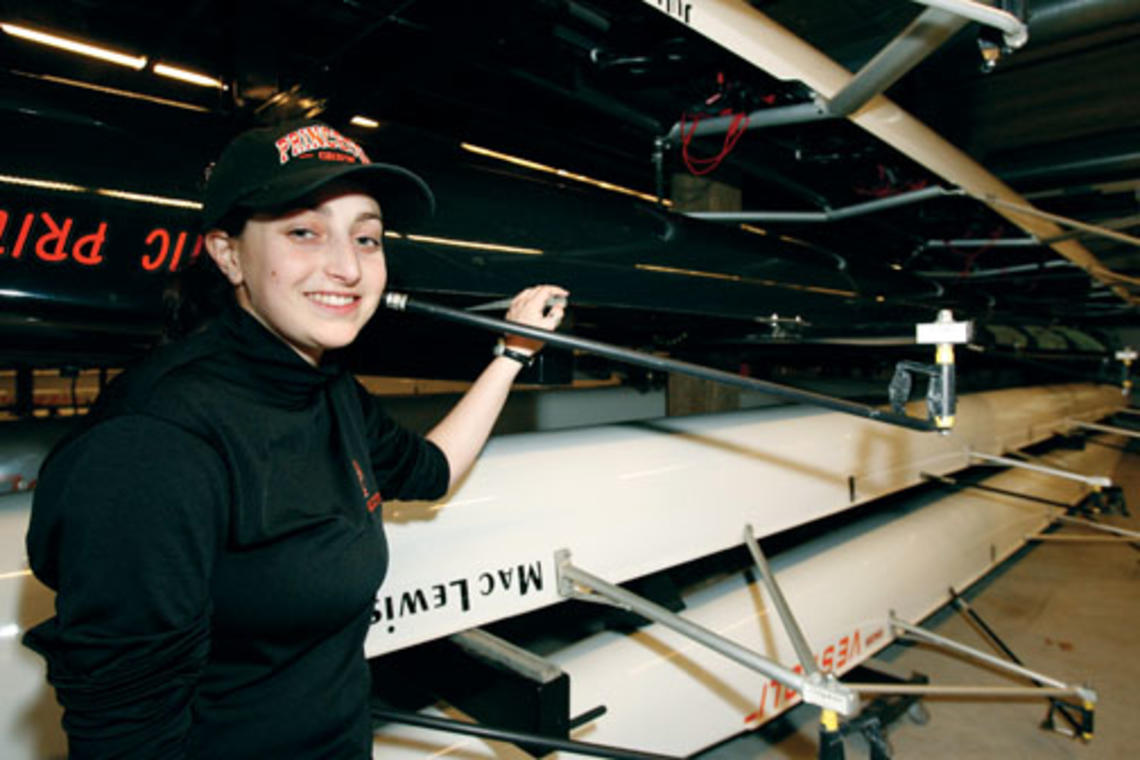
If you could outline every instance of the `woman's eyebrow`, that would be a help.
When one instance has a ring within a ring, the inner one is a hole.
[[[379,213],[371,211],[368,211],[359,213],[353,222],[357,222],[373,220],[382,221],[382,217]]]

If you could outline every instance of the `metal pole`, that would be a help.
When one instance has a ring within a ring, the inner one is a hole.
[[[1025,665],[1021,660],[998,635],[981,616],[954,588],[950,587],[949,592],[956,607],[976,625],[980,628],[986,637],[1011,661],[1017,665]],[[1048,700],[1051,706],[1051,710],[1057,710],[1076,730],[1080,727],[1067,710],[1073,706],[1059,700],[1054,696],[1049,696]],[[1035,687],[1042,687],[1042,683],[1034,678],[1033,683]]]
[[[752,129],[795,124],[847,116],[887,89],[931,54],[968,22],[959,14],[930,7],[923,12],[864,65],[830,101],[819,98],[812,102],[756,110],[749,114],[745,129]],[[718,117],[699,121],[687,134],[699,136],[724,134],[730,127],[735,117]],[[682,139],[681,125],[677,122],[664,138],[674,144]]]
[[[809,645],[782,592],[756,539],[751,525],[745,525],[743,537],[760,572],[762,584],[766,587],[770,599],[776,608],[806,676],[805,684],[804,701],[809,702],[807,690],[812,683],[817,688],[829,688],[833,690],[842,690],[854,704],[856,700],[854,693],[840,685],[833,675],[821,672],[813,656]],[[838,710],[823,707],[820,717],[820,740],[819,757],[840,760],[844,757],[842,736],[840,732]]]
[[[580,350],[625,363],[662,371],[679,373],[738,387],[764,392],[784,398],[914,430],[926,432],[937,430],[933,421],[919,419],[868,406],[767,381],[746,377],[696,364],[636,351],[597,341],[466,312],[409,298],[406,294],[387,292],[383,298],[382,304],[391,310],[425,314],[498,333],[509,333],[531,338],[564,348]]]
[[[920,270],[915,273],[925,277],[942,277],[960,279],[971,279],[991,277],[996,277],[1023,272],[1038,272],[1053,268],[1070,268],[1074,267],[1072,262],[1062,259],[1056,259],[1033,264],[1019,265],[989,269],[975,269],[965,273],[960,270]],[[922,244],[927,247],[937,247],[942,244],[955,244],[968,241],[931,241]]]
[[[981,629],[985,635],[1009,660],[1018,665],[1024,664],[988,624],[972,607],[968,602],[951,587],[949,591],[951,595],[952,602],[958,609]],[[1035,685],[1041,686],[1040,682],[1034,681]]]
[[[1095,423],[1085,422],[1077,420],[1066,420],[1067,424],[1086,429],[1137,438],[1140,438],[1140,431]]]
[[[954,196],[963,195],[962,191],[936,186],[834,209],[826,209],[819,211],[745,211],[723,212],[689,212],[685,216],[712,221],[733,222],[786,222],[809,223],[836,221],[864,215],[892,208],[908,205],[937,197]]]
[[[1058,515],[1056,519],[1067,523],[1085,526],[1094,529],[1112,533],[1119,535],[1140,539],[1140,532],[1125,529],[1092,521],[1065,515]]]
[[[559,567],[560,576],[572,582],[589,589],[629,610],[661,624],[720,653],[736,662],[801,693],[804,689],[805,677],[716,633],[683,618],[662,607],[620,587],[609,583],[565,561]]]
[[[859,683],[843,682],[843,685],[862,695],[883,694],[901,694],[994,697],[1041,697],[1082,696],[1086,690],[1082,687],[1027,687],[932,685]]]
[[[828,112],[835,116],[844,117],[856,111],[878,94],[883,92],[921,62],[966,25],[967,20],[957,14],[936,8],[928,8],[921,13],[907,27],[888,43],[857,72],[852,80],[828,102]]]
[[[1121,543],[1136,544],[1138,539],[1120,536],[1078,535],[1070,534],[1033,534],[1025,536],[1027,541],[1070,543]]]
[[[1113,230],[1124,229],[1140,224],[1140,215],[1132,215],[1132,216],[1100,221],[1099,226],[1104,228]],[[1053,243],[1082,237],[1091,234],[1086,231],[1080,230],[1075,230],[1046,238],[1041,241],[1044,244],[1049,245]]]
[[[533,745],[551,750],[562,750],[576,754],[620,760],[681,760],[678,757],[638,751],[551,737],[525,732],[483,726],[450,719],[430,717],[416,713],[373,708],[371,712],[372,718],[437,730],[526,745]]]
[[[940,8],[963,17],[997,29],[1003,32],[1003,39],[1010,49],[1018,49],[1028,41],[1029,33],[1025,23],[1009,12],[972,0],[914,0],[919,3],[934,8]]]
[[[1001,207],[1012,211],[1045,219],[1072,228],[1134,246],[1140,246],[1140,238],[1097,225],[1091,224],[1057,214],[1043,211],[1032,206],[1010,202],[992,195],[979,196],[975,195],[978,199],[987,204]]]
[[[759,546],[751,525],[746,525],[743,535],[744,540],[760,572],[762,581],[777,611],[794,648],[797,656],[806,674],[810,675],[820,672],[805,637],[770,569],[769,565]]]
[[[1065,691],[1065,693],[1076,693],[1071,690],[1080,687],[1072,687],[1059,680],[983,652],[950,639],[940,636],[920,627],[912,625],[898,618],[892,614],[890,618],[891,624],[916,638],[937,644],[945,648],[979,660],[999,669],[1033,680],[1039,681]]]
[[[789,669],[778,663],[618,586],[609,583],[571,564],[568,551],[562,550],[556,553],[556,562],[560,595],[587,600],[599,597],[660,624],[734,661],[800,693],[804,702],[844,715],[854,714],[858,706],[858,696],[839,682],[808,678]],[[575,589],[575,584],[593,591],[596,596],[585,594]]]
[[[1071,509],[1073,505],[1057,500],[1034,496],[1000,488],[972,483],[963,483],[949,476],[942,476],[929,473],[921,472],[920,477],[940,484],[958,491],[969,489],[973,489],[1000,494],[1065,509]]]
[[[922,244],[924,248],[936,248],[951,247],[955,248],[978,247],[988,248],[993,247],[1037,247],[1045,245],[1042,241],[1032,237],[1027,238],[1000,238],[996,239],[984,238],[954,239],[935,239],[927,240]],[[1006,268],[998,271],[1003,273],[1015,271],[1025,271],[1038,269],[1040,265],[1032,264]]]
[[[1110,478],[1103,476],[1088,476],[1042,465],[1037,465],[1014,459],[971,451],[969,455],[974,458],[993,463],[1039,472],[1085,483],[1094,487],[1112,487],[1112,482]]]
[[[748,121],[744,124],[745,129],[795,124],[826,119],[830,116],[823,102],[804,102],[781,107],[758,110],[748,114]],[[697,137],[712,135],[724,135],[737,117],[729,116],[704,119],[697,122],[695,126],[688,127],[684,133]],[[678,121],[665,136],[665,140],[672,144],[678,144],[682,137],[681,125]]]

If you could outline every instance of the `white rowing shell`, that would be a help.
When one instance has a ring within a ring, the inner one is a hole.
[[[955,430],[949,435],[911,431],[844,414],[796,406],[494,438],[472,472],[450,496],[437,503],[397,503],[384,506],[392,564],[378,599],[375,622],[365,644],[370,657],[558,602],[553,560],[556,550],[569,549],[575,565],[617,584],[737,545],[744,525],[751,524],[758,536],[773,534],[922,482],[921,472],[946,474],[969,466],[969,450],[998,454],[1050,437],[1066,418],[1098,420],[1123,404],[1119,390],[1103,386],[1069,385],[996,391],[965,396],[960,400]]]
[[[977,491],[925,493],[888,512],[877,513],[772,558],[771,567],[822,669],[843,674],[889,643],[892,635],[885,623],[892,609],[902,619],[917,622],[948,601],[948,587],[961,591],[1010,555],[1050,521],[1054,508],[1009,496]],[[571,734],[573,739],[683,757],[767,722],[800,700],[797,694],[663,626],[654,623],[628,635],[608,631],[593,635],[546,657],[570,675],[571,716],[604,704],[606,714]],[[797,659],[778,616],[761,585],[735,573],[685,595],[683,617],[792,668]],[[374,757],[389,760],[426,757],[507,759],[529,757],[510,745],[404,726],[386,726],[374,738]],[[992,476],[987,485],[1073,503],[1087,490],[1084,485],[1021,469]],[[1120,451],[1092,445],[1083,451],[1066,451],[1050,459],[1079,471],[1112,471]],[[1048,674],[1070,682],[1080,682],[1088,672],[1076,661],[1073,672]],[[457,718],[452,708],[431,708],[425,714]],[[557,759],[581,756],[558,752]]]

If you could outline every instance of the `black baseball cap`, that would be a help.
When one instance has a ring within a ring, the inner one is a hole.
[[[313,120],[299,120],[249,130],[234,138],[227,146],[210,172],[207,182],[202,220],[203,230],[212,229],[235,209],[252,212],[282,209],[334,181],[343,180],[359,186],[380,204],[386,227],[403,230],[434,213],[435,199],[428,185],[416,174],[400,166],[372,162],[357,143],[326,124]]]

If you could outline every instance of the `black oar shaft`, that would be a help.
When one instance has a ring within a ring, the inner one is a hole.
[[[597,341],[471,313],[410,298],[403,294],[390,292],[385,294],[383,302],[386,307],[398,311],[424,314],[500,333],[509,333],[531,338],[564,348],[579,350],[625,363],[657,370],[687,375],[724,384],[767,393],[784,398],[918,431],[932,431],[937,429],[932,421],[924,420],[837,398],[678,360],[637,351]]]

